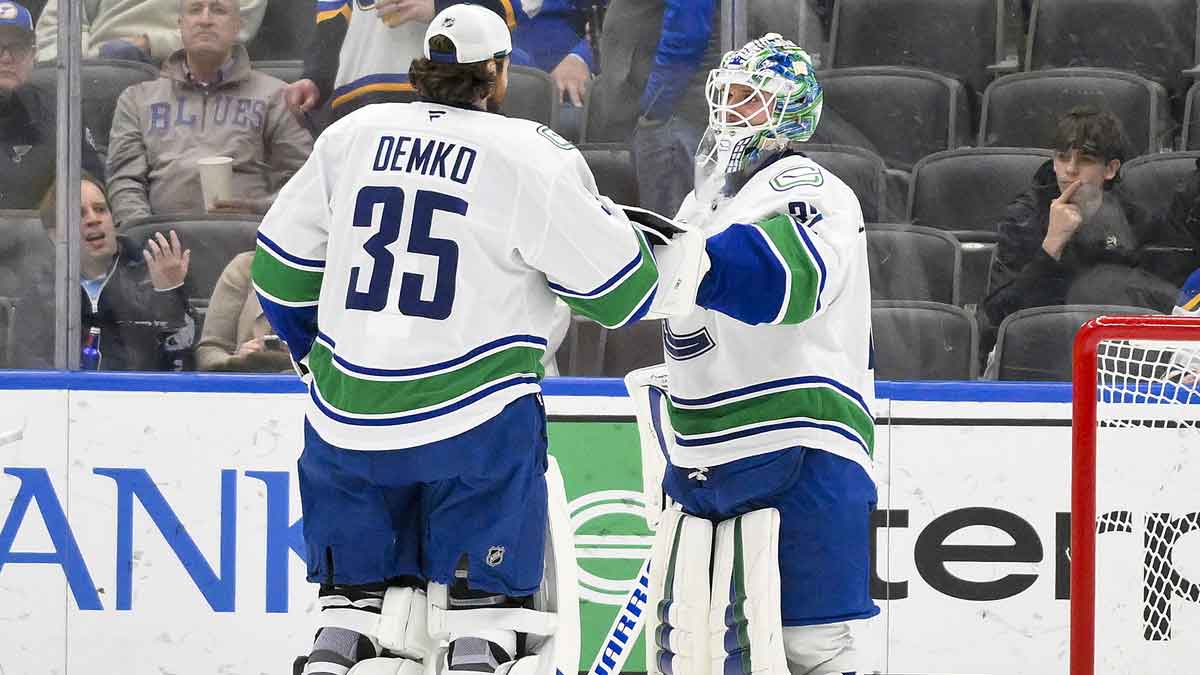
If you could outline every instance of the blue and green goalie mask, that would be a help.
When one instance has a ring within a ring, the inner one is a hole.
[[[753,166],[767,150],[785,147],[788,142],[808,142],[817,128],[823,104],[822,88],[815,77],[811,58],[804,50],[777,34],[770,33],[723,57],[719,67],[710,72],[706,85],[706,95],[709,108],[709,125],[697,152],[697,188],[723,175],[738,174]]]

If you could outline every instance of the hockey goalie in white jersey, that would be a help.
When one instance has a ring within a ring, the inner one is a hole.
[[[651,520],[657,520],[648,617],[648,671],[665,675],[819,675],[853,673],[860,668],[849,623],[879,613],[869,594],[869,515],[877,499],[869,468],[874,436],[870,295],[864,225],[857,197],[842,181],[803,155],[798,144],[811,138],[819,119],[823,97],[806,52],[772,33],[726,55],[707,80],[710,126],[698,152],[696,189],[685,200],[676,219],[687,230],[657,255],[661,278],[657,308],[668,307],[665,328],[666,366],[633,372],[625,379],[638,411]]]

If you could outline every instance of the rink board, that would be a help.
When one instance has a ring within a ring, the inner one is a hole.
[[[292,656],[307,651],[314,626],[315,588],[305,582],[295,469],[304,397],[296,380],[282,377],[0,373],[0,675],[287,673]],[[856,626],[871,667],[880,671],[1038,675],[1066,672],[1070,393],[1065,385],[879,383],[876,477],[881,498],[876,516],[873,593],[883,611],[878,618]],[[552,452],[560,461],[575,526],[584,634],[580,670],[589,670],[597,656],[626,650],[625,634],[608,635],[617,614],[641,610],[628,597],[651,541],[642,516],[641,475],[628,402],[618,381],[564,379],[546,382]],[[1200,490],[1175,490],[1171,499],[1147,503],[1144,496],[1172,492],[1196,462],[1182,449],[1200,447],[1186,431],[1148,437],[1131,433],[1101,458],[1101,509],[1182,519],[1200,510]],[[1106,643],[1122,647],[1101,660],[1115,665],[1110,672],[1137,672],[1155,654],[1192,649],[1191,662],[1200,656],[1199,607],[1186,597],[1172,601],[1173,639],[1146,643],[1142,638],[1143,546],[1136,531],[1101,535],[1107,566],[1123,575],[1102,630]],[[1200,536],[1184,533],[1174,547],[1177,577],[1200,580]],[[626,672],[644,671],[644,654],[640,639],[624,667]],[[608,675],[603,657],[596,675]]]

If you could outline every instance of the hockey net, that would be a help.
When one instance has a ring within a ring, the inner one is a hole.
[[[1146,317],[1100,317],[1082,327],[1075,340],[1073,407],[1070,675],[1108,675],[1161,672],[1200,672],[1200,663],[1200,361],[1200,318],[1150,316]]]

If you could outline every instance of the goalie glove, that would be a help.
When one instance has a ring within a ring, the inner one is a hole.
[[[672,238],[667,246],[654,247],[653,253],[659,274],[658,288],[645,319],[657,319],[675,317],[689,314],[696,309],[696,300],[700,284],[710,267],[710,261],[706,251],[707,238],[700,231],[687,231]]]
[[[652,211],[638,207],[617,204],[617,208],[621,209],[633,225],[645,234],[651,246],[662,246],[669,245],[672,239],[690,230],[686,226]]]

